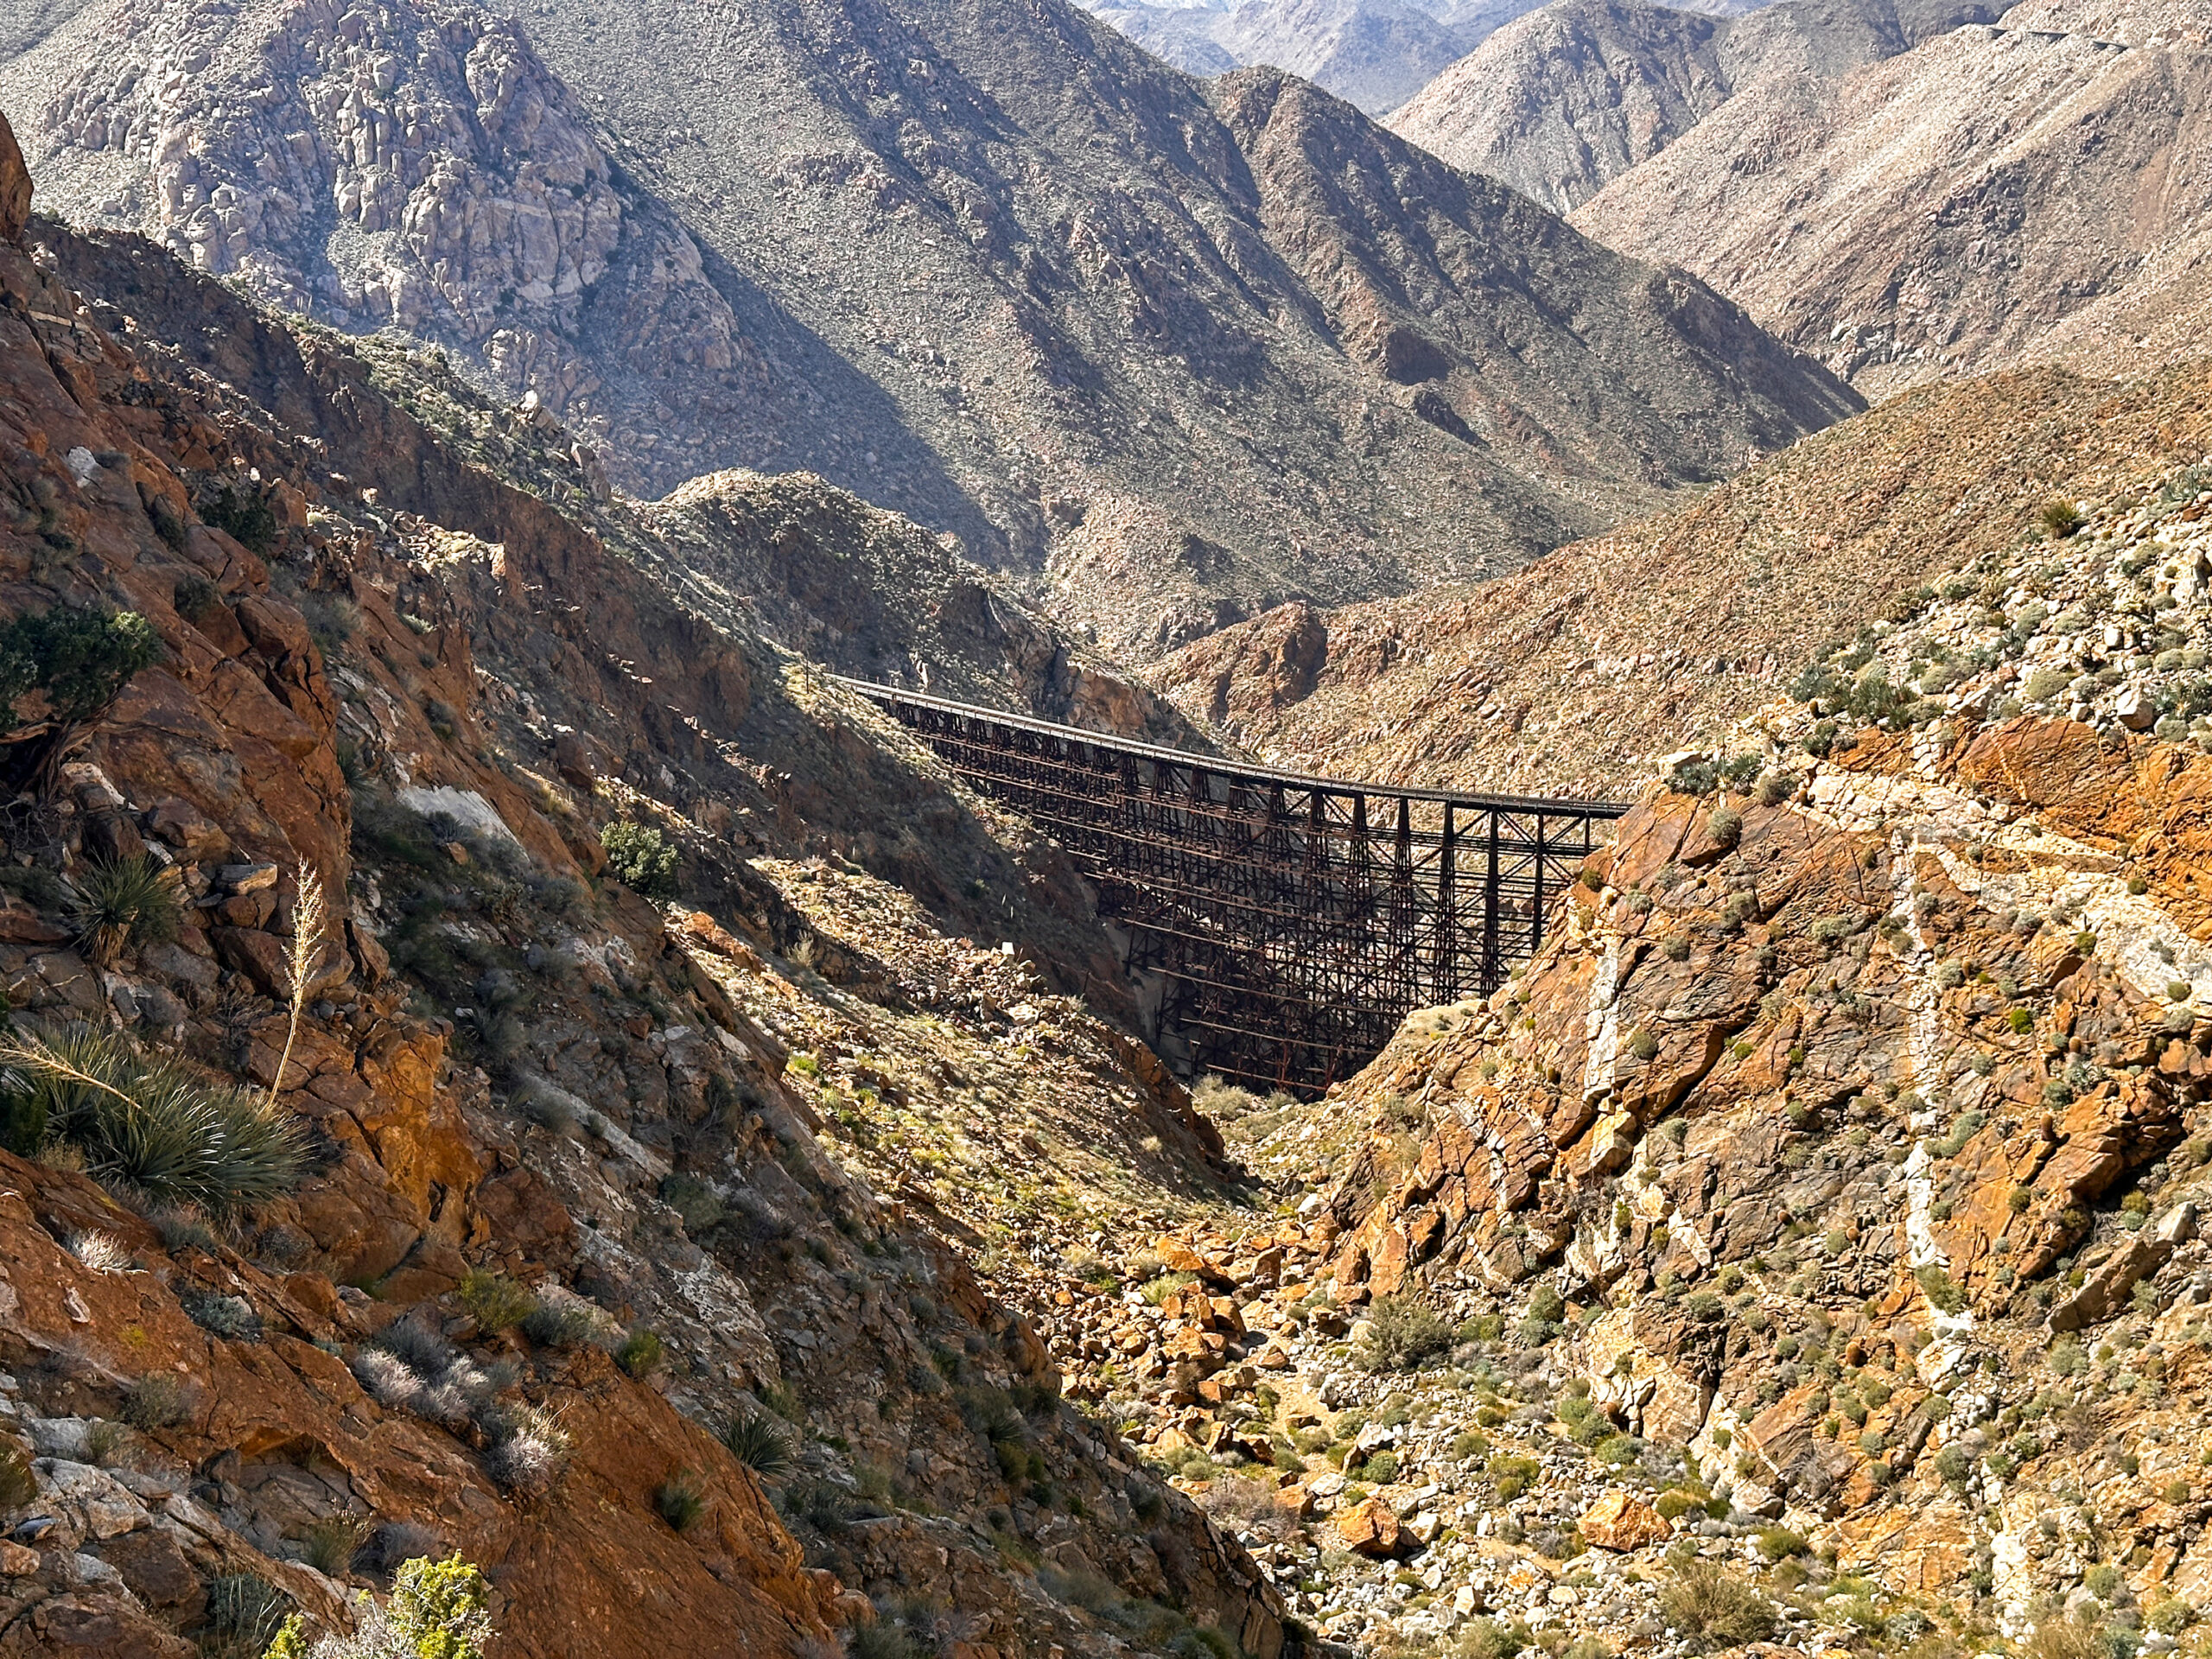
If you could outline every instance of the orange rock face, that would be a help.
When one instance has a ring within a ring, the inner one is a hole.
[[[1650,1504],[1616,1487],[1603,1494],[1578,1522],[1582,1536],[1593,1546],[1617,1552],[1632,1552],[1665,1541],[1672,1535],[1672,1527]]]
[[[1372,1497],[1339,1514],[1335,1521],[1338,1531],[1346,1547],[1371,1558],[1382,1559],[1402,1554],[1410,1542],[1394,1510],[1379,1498]]]

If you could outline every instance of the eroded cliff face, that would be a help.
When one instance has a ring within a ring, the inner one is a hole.
[[[1560,1414],[1622,1439],[1628,1486],[1688,1484],[1733,1515],[1786,1518],[1895,1597],[1963,1597],[1966,1612],[2019,1630],[2101,1557],[2121,1563],[2120,1605],[2198,1600],[2212,1562],[2196,1543],[2203,1376],[2196,1332],[2204,1250],[2195,1236],[2212,1031],[2202,1013],[2212,961],[2199,866],[2210,762],[2192,748],[2029,717],[1863,739],[1826,761],[1779,753],[1758,794],[1653,792],[1587,865],[1544,952],[1490,1002],[1416,1017],[1346,1094],[1376,1130],[1329,1188],[1338,1294],[1361,1302],[1426,1290],[1465,1318],[1506,1317],[1539,1383],[1586,1395],[1603,1415]],[[2042,1514],[2092,1504],[2096,1541],[2041,1529]],[[1644,1445],[1686,1448],[1692,1478],[1651,1477]]]
[[[1058,1397],[1058,1376],[1034,1329],[975,1277],[953,1222],[882,1198],[823,1128],[822,1092],[740,1002],[912,1007],[860,950],[823,938],[784,889],[814,881],[897,884],[921,934],[957,967],[988,959],[1040,994],[1117,974],[1066,865],[950,788],[924,757],[779,649],[686,609],[543,497],[499,478],[410,416],[346,352],[262,321],[231,342],[251,375],[221,382],[124,320],[128,290],[93,305],[53,271],[99,262],[58,235],[52,248],[0,243],[0,603],[12,614],[87,603],[143,613],[164,646],[68,767],[60,793],[10,809],[0,976],[20,1029],[54,1036],[88,1025],[264,1090],[309,1130],[313,1169],[296,1192],[226,1224],[125,1205],[54,1151],[0,1163],[0,1430],[31,1462],[1,1566],[10,1651],[186,1655],[198,1641],[258,1649],[244,1601],[343,1628],[350,1599],[407,1556],[456,1548],[488,1571],[505,1655],[809,1650],[878,1611],[976,1655],[1093,1647],[1106,1609],[1141,1649],[1214,1625],[1262,1656],[1282,1648],[1281,1603],[1249,1558]],[[1218,1179],[1174,1084],[1071,1004],[1109,1121],[1174,1135],[1155,1180]],[[177,933],[96,954],[67,918],[68,888],[100,861],[144,855],[175,871],[185,907]],[[613,821],[650,825],[681,853],[678,903],[653,904],[608,877],[600,831]],[[296,1052],[278,1076],[303,874],[332,896]],[[775,1423],[793,1467],[755,1472],[716,1438],[727,1423]],[[21,176],[0,165],[1,232],[21,231]],[[497,1281],[540,1310],[524,1325],[476,1292]]]

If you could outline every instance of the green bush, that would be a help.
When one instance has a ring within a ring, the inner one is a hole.
[[[1502,1501],[1511,1502],[1525,1493],[1541,1477],[1541,1466],[1534,1458],[1500,1455],[1491,1459],[1487,1471]]]
[[[480,1572],[456,1553],[442,1562],[421,1557],[406,1562],[400,1569],[386,1614],[391,1627],[413,1655],[421,1659],[482,1659],[483,1643],[493,1634],[488,1609],[490,1586]]]
[[[132,677],[160,658],[162,648],[149,621],[138,613],[59,606],[45,611],[20,614],[0,627],[0,728],[24,753],[10,760],[8,770],[16,782],[47,791],[82,728],[101,720]],[[35,693],[43,693],[46,711],[31,724],[22,722],[14,705]]]
[[[1454,1341],[1452,1328],[1440,1316],[1407,1293],[1379,1298],[1369,1313],[1370,1329],[1363,1340],[1362,1357],[1370,1370],[1380,1371],[1410,1371],[1448,1351]]]
[[[681,1470],[657,1488],[654,1497],[656,1509],[664,1521],[677,1532],[688,1532],[705,1514],[708,1502],[696,1476],[690,1470]]]
[[[93,863],[75,880],[68,907],[69,919],[97,963],[111,962],[125,944],[173,941],[177,936],[181,908],[177,873],[147,854]]]
[[[126,1390],[121,1414],[123,1422],[140,1431],[152,1431],[174,1426],[185,1416],[181,1389],[174,1375],[163,1372],[151,1372],[130,1383]]]
[[[656,826],[628,822],[611,823],[601,835],[601,842],[607,853],[608,874],[641,894],[659,899],[674,895],[680,854]]]
[[[1694,1647],[1737,1646],[1766,1638],[1774,1630],[1775,1610],[1754,1587],[1713,1563],[1694,1560],[1685,1563],[1659,1594],[1662,1617]]]
[[[1510,1659],[1533,1645],[1535,1639],[1528,1626],[1520,1620],[1503,1621],[1479,1617],[1468,1622],[1460,1634],[1455,1651],[1459,1659]]]
[[[524,1287],[503,1274],[473,1267],[466,1271],[455,1293],[466,1311],[475,1319],[480,1331],[489,1335],[520,1323],[537,1308],[537,1298]]]
[[[174,1058],[140,1056],[118,1035],[78,1026],[52,1042],[22,1031],[0,1038],[0,1062],[17,1080],[9,1117],[16,1126],[37,1120],[47,1135],[76,1145],[93,1178],[164,1207],[197,1207],[219,1217],[278,1196],[296,1185],[307,1166],[306,1142],[296,1123],[261,1097],[207,1079]]]
[[[0,1438],[0,1519],[9,1519],[35,1499],[39,1489],[29,1457],[22,1446],[12,1440]]]
[[[1803,1536],[1783,1526],[1771,1526],[1759,1529],[1755,1539],[1761,1554],[1769,1561],[1778,1561],[1786,1558],[1804,1554],[1808,1548],[1808,1541]]]
[[[226,483],[200,507],[200,516],[207,525],[224,531],[257,556],[265,556],[274,546],[277,526],[275,512],[257,491]]]
[[[1929,1263],[1915,1269],[1915,1276],[1924,1295],[1930,1305],[1945,1314],[1957,1314],[1966,1306],[1967,1296],[1949,1278],[1944,1268],[1940,1264]]]
[[[664,1357],[664,1344],[657,1333],[649,1329],[641,1327],[629,1334],[615,1351],[614,1357],[625,1372],[635,1378],[644,1378],[658,1368]]]
[[[792,1465],[792,1451],[788,1434],[766,1414],[747,1410],[732,1418],[725,1427],[721,1436],[723,1444],[740,1463],[763,1478],[773,1478],[787,1473]]]
[[[2040,507],[2037,515],[2039,524],[2052,540],[2062,540],[2070,537],[2081,529],[2084,522],[2083,516],[2075,503],[2063,498],[2053,498]]]
[[[304,1560],[328,1577],[338,1578],[350,1571],[354,1560],[373,1530],[373,1523],[359,1517],[338,1514],[320,1518],[309,1524],[300,1536]]]
[[[257,1652],[275,1638],[286,1622],[291,1601],[284,1592],[257,1575],[243,1573],[219,1576],[207,1584],[207,1622],[210,1636],[231,1651]]]
[[[1638,1061],[1648,1062],[1656,1058],[1660,1047],[1657,1037],[1647,1028],[1638,1027],[1631,1035],[1629,1045],[1631,1052]]]

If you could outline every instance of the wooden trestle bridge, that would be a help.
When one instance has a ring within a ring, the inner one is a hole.
[[[889,712],[976,789],[1026,815],[1071,856],[1095,887],[1100,915],[1127,931],[1130,968],[1159,982],[1158,1034],[1166,1047],[1187,1049],[1194,1075],[1210,1071],[1257,1087],[1319,1091],[1378,1053],[1409,1010],[1491,993],[1543,939],[1547,899],[1571,880],[1624,804],[1392,788],[1290,774],[848,679],[838,683]]]

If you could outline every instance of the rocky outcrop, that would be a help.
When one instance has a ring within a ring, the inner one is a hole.
[[[2196,1295],[2195,1135],[2203,1128],[2212,1038],[2199,1006],[2209,943],[2203,917],[2152,884],[2195,835],[2210,766],[2200,753],[2059,721],[2024,718],[1921,740],[1868,734],[1833,759],[1772,754],[1774,786],[1701,798],[1662,790],[1647,796],[1560,905],[1553,944],[1486,1004],[1416,1017],[1338,1103],[1375,1112],[1367,1150],[1332,1183],[1337,1299],[1392,1304],[1440,1299],[1469,1332],[1489,1307],[1580,1376],[1573,1436],[1687,1446],[1706,1466],[1716,1516],[1780,1516],[1824,1535],[1899,1594],[1962,1580],[1978,1548],[2004,1550],[2012,1507],[2075,1478],[2073,1446],[2163,1434],[2134,1408],[2089,1393],[2066,1441],[2031,1433],[1997,1445],[2019,1400],[2062,1398],[2083,1351],[2051,1338]],[[1609,1494],[1580,1523],[1588,1542],[1630,1552],[1667,1535],[1630,1492]],[[1997,1587],[2008,1619],[2067,1580],[2065,1561],[2043,1551]],[[2178,1550],[2138,1578],[2146,1604],[2196,1584]],[[1406,1102],[1418,1102],[1427,1127],[1408,1145]]]

